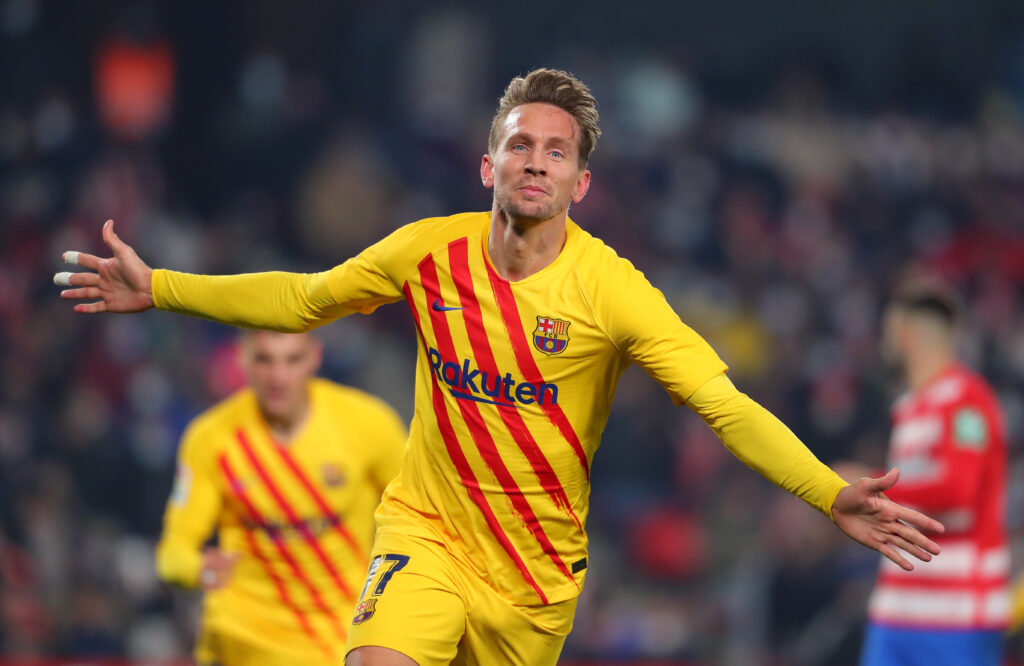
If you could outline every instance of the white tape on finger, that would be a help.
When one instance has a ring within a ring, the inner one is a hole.
[[[65,263],[73,265],[79,265],[79,256],[80,252],[76,251],[66,251],[63,255],[63,259]]]
[[[72,286],[70,279],[73,273],[69,272],[60,272],[55,274],[53,280],[55,285],[60,286]]]

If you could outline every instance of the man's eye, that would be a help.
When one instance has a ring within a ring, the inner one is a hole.
[[[555,150],[551,152],[551,155],[556,158],[559,159],[563,158],[563,153],[560,151]]]
[[[526,150],[526,149],[525,145],[521,144],[517,144],[513,146],[512,145],[512,150],[516,152],[522,152]]]

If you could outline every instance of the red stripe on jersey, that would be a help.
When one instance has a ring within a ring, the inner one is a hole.
[[[274,584],[281,599],[285,606],[289,608],[296,617],[302,629],[324,654],[330,658],[337,658],[331,650],[315,632],[306,615],[293,601],[282,579],[278,576],[271,563],[262,552],[251,530],[245,528],[244,533],[249,547],[255,558],[259,561]]]
[[[449,259],[454,281],[459,293],[468,335],[479,367],[493,376],[498,375],[497,365],[483,324],[480,304],[476,295],[468,261],[468,239],[462,238],[449,245]],[[516,410],[497,410],[517,444],[530,463],[541,485],[550,496],[555,504],[572,518],[578,528],[583,529],[581,522],[576,515],[556,474],[526,425],[522,415]]]
[[[984,592],[995,591],[1005,588],[1008,583],[1008,577],[995,578],[988,580],[980,581],[975,577],[952,580],[944,578],[926,578],[913,576],[897,577],[880,576],[875,589],[887,587],[898,588],[913,588],[934,591],[953,590],[967,592]]]
[[[548,603],[547,597],[536,581],[500,524],[482,491],[462,450],[444,403],[444,398],[435,375],[431,371],[432,385],[432,399],[437,423],[450,458],[460,477],[461,482],[472,500],[481,511],[492,534],[515,564],[526,581],[536,593],[544,605]],[[411,310],[425,353],[428,347],[419,316],[409,285],[407,281],[402,288]]]
[[[514,351],[520,370],[527,381],[538,385],[546,383],[531,353],[513,292],[509,283],[495,273],[493,267],[487,262],[488,276]],[[590,473],[589,463],[579,438],[560,406],[556,403],[549,403],[540,406],[554,426],[555,425],[572,447],[583,468],[588,482]]]
[[[365,569],[368,565],[368,557],[344,523],[341,517],[331,509],[326,500],[302,469],[298,465],[286,448],[275,443],[274,450],[277,451],[284,463],[303,486],[319,508],[323,516],[349,546],[359,563],[360,568]],[[268,436],[273,440],[272,434],[268,432]]]
[[[503,491],[510,499],[514,508],[545,553],[565,576],[574,582],[573,576],[546,534],[529,502],[508,469],[480,413],[478,404],[458,399],[459,410],[470,431],[479,453],[501,485]],[[443,357],[454,359],[457,355],[445,312],[439,312],[431,308],[429,312],[437,344]],[[438,279],[436,264],[429,256],[420,266],[420,277],[429,301],[440,296],[440,287]],[[477,341],[473,345],[477,363],[481,364],[481,359],[476,353]],[[496,365],[491,356],[490,360],[496,375]],[[466,306],[466,300],[460,291],[461,302]],[[481,329],[477,332],[482,334],[482,320],[478,319]],[[479,303],[476,303],[476,312],[479,316]],[[514,410],[500,410],[500,412],[510,412]]]
[[[347,633],[330,610],[323,602],[318,592],[309,581],[279,536],[273,530],[266,530],[268,536],[297,579],[305,586],[319,609],[332,620],[336,630],[342,639],[347,638]],[[303,626],[308,626],[308,620],[303,612],[291,599],[286,586],[276,573],[271,563],[262,552],[250,529],[246,528],[245,532],[254,556],[264,564],[265,569],[277,586],[280,596],[296,615]],[[248,496],[231,467],[225,454],[221,454],[218,459],[219,465],[233,493],[243,505],[252,520],[258,525],[266,525],[264,518]],[[316,639],[311,626],[307,632]]]
[[[242,449],[250,463],[277,504],[287,517],[292,527],[296,529],[324,567],[335,584],[350,601],[356,600],[351,589],[344,581],[335,567],[321,547],[319,541],[310,531],[304,521],[299,517],[273,481],[254,451],[243,430],[238,428],[236,435]]]

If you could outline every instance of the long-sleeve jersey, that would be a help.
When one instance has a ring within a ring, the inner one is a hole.
[[[926,628],[974,629],[1003,629],[1008,622],[1009,598],[1007,590],[1010,560],[1004,525],[1006,482],[1006,449],[1001,411],[993,392],[982,378],[962,366],[952,365],[922,388],[899,399],[893,407],[893,428],[890,445],[891,464],[900,468],[900,482],[885,494],[894,501],[920,510],[945,523],[946,533],[932,537],[943,549],[931,562],[916,562],[914,571],[908,573],[884,559],[868,611],[873,622],[890,625]]]
[[[156,271],[152,280],[156,306],[234,325],[295,331],[309,329],[353,312],[369,313],[382,304],[405,300],[419,336],[414,416],[406,461],[397,479],[389,486],[377,514],[380,530],[394,530],[443,543],[448,551],[514,604],[555,603],[579,594],[586,571],[587,540],[584,528],[588,510],[590,469],[619,379],[630,363],[636,363],[663,386],[677,404],[689,403],[744,462],[828,515],[844,482],[816,459],[783,424],[733,386],[723,374],[727,368],[708,344],[683,322],[641,272],[568,219],[565,244],[555,262],[523,280],[507,281],[496,272],[487,254],[490,213],[469,213],[411,223],[329,272],[305,275],[273,273],[215,277]]]
[[[163,580],[191,587],[199,585],[203,545],[216,528],[221,549],[240,557],[226,586],[205,595],[202,622],[218,632],[308,663],[339,663],[344,657],[346,628],[366,572],[374,530],[373,514],[385,485],[397,474],[406,443],[406,430],[394,411],[381,401],[358,390],[315,378],[309,383],[310,413],[298,436],[286,444],[275,442],[261,415],[253,392],[245,388],[196,418],[185,431],[179,451],[177,480],[166,510],[164,528],[157,550],[157,571]]]

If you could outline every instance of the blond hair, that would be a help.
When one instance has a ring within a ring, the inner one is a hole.
[[[598,123],[597,103],[587,86],[571,74],[561,70],[541,68],[511,80],[499,101],[498,108],[492,122],[489,135],[488,148],[492,154],[497,151],[503,123],[512,110],[521,105],[531,103],[546,103],[561,108],[572,116],[579,130],[577,142],[579,150],[579,165],[585,166],[601,132]]]

